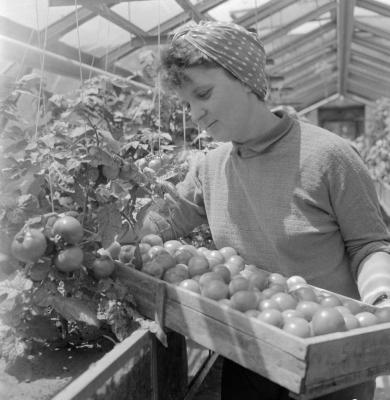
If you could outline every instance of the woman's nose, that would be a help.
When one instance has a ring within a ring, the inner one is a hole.
[[[196,124],[200,124],[202,119],[203,119],[206,114],[206,110],[204,108],[194,105],[191,104],[190,109],[191,117],[192,121]]]

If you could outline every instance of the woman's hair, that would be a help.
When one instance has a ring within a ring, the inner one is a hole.
[[[169,89],[173,89],[182,85],[187,80],[185,70],[189,68],[201,66],[207,68],[223,68],[209,57],[184,39],[179,39],[174,41],[165,49],[161,53],[160,67],[162,84]],[[232,78],[237,79],[227,71],[226,71]]]

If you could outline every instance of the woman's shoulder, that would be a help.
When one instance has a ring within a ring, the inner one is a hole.
[[[350,155],[354,157],[358,155],[358,152],[352,141],[344,138],[335,133],[321,127],[305,122],[299,122],[302,139],[302,145],[312,152],[319,152],[325,155],[333,156],[344,155]]]

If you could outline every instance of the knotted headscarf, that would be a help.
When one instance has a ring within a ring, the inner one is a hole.
[[[266,97],[268,86],[265,71],[266,56],[263,45],[256,33],[250,32],[243,27],[236,24],[212,21],[203,21],[197,25],[187,26],[176,32],[171,42],[183,38],[215,62],[227,70],[234,76],[249,87],[262,99]]]

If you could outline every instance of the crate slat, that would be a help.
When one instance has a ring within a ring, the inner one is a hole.
[[[217,302],[163,281],[166,298],[163,325],[193,340],[201,345],[250,369],[290,390],[293,396],[300,399],[311,399],[347,386],[373,379],[390,371],[390,323],[382,324],[341,333],[335,333],[304,339],[296,337],[274,327],[232,309],[221,307]],[[134,296],[141,312],[148,318],[154,318],[157,307],[152,305],[156,300],[156,291],[161,289],[161,281],[134,269],[120,267],[117,273],[119,278],[127,285]],[[372,306],[364,305],[365,310],[375,310]],[[349,298],[335,294],[345,299]]]

